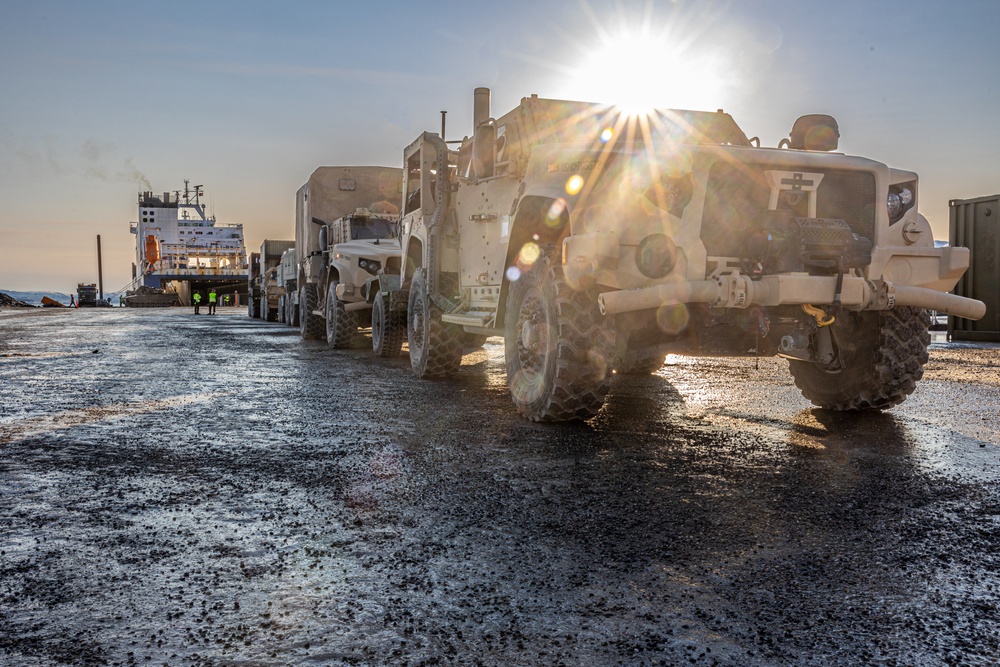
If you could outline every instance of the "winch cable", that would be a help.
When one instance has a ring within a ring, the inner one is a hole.
[[[842,294],[844,274],[844,267],[843,256],[837,258],[837,278],[833,303],[832,306],[832,313],[831,317],[835,317],[840,315],[842,307]]]
[[[803,311],[815,318],[818,327],[826,327],[832,325],[836,319],[834,316],[830,315],[823,310],[810,304],[802,304],[801,307]]]

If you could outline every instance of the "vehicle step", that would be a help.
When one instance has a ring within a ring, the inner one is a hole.
[[[464,313],[455,313],[443,314],[441,318],[443,322],[451,323],[466,326],[484,326],[494,318],[494,311],[469,311]]]

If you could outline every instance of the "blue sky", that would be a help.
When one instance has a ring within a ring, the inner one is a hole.
[[[527,94],[613,103],[631,90],[644,89],[659,107],[726,109],[749,134],[772,146],[786,136],[794,118],[805,113],[831,113],[840,122],[843,152],[870,157],[921,174],[921,210],[931,221],[937,238],[947,238],[949,200],[1000,192],[1000,39],[1000,2],[777,1],[773,0],[713,1],[585,0],[485,3],[468,0],[331,2],[7,2],[0,4],[0,288],[71,291],[79,281],[96,281],[96,234],[102,234],[106,292],[129,282],[138,190],[178,190],[185,178],[204,185],[210,206],[221,222],[243,222],[249,248],[266,238],[291,238],[295,192],[318,165],[400,163],[402,148],[424,130],[438,131],[441,110],[448,110],[449,139],[469,133],[473,87],[491,87],[494,115],[503,114]],[[628,67],[616,59],[647,36],[668,50]]]

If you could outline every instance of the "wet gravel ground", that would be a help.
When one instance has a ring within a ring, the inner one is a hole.
[[[0,311],[0,665],[992,665],[1000,663],[1000,348],[935,341],[924,379],[908,402],[883,414],[840,415],[813,409],[798,393],[782,360],[671,358],[654,377],[617,379],[605,410],[588,424],[536,425],[518,418],[507,396],[501,344],[468,351],[456,381],[430,382],[412,379],[407,357],[382,363],[366,351],[332,351],[289,328],[249,319],[242,310],[222,308],[212,317],[183,310]]]

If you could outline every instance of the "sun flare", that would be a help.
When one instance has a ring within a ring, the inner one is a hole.
[[[699,49],[699,45],[690,40],[675,39],[676,29],[654,33],[648,24],[636,31],[625,27],[614,33],[603,32],[598,47],[585,50],[578,65],[572,69],[572,93],[579,98],[610,104],[631,115],[647,113],[653,109],[678,108],[712,110],[720,107],[727,74],[722,57],[718,54]]]

